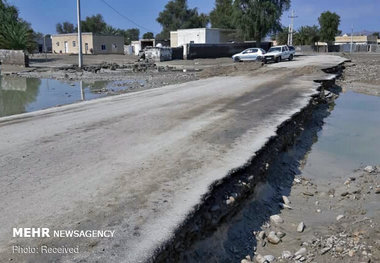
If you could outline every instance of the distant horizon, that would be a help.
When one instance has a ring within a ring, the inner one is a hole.
[[[371,32],[380,32],[380,17],[377,10],[380,10],[380,1],[369,0],[360,2],[355,0],[336,0],[333,4],[331,0],[321,0],[317,2],[306,2],[303,0],[293,0],[291,9],[283,14],[281,22],[284,26],[288,26],[290,22],[289,16],[292,9],[294,9],[297,17],[294,22],[295,30],[302,26],[309,26],[318,25],[318,18],[321,13],[325,11],[336,12],[341,18],[341,22],[340,29],[343,34],[351,34],[352,26],[354,27],[354,32],[358,34],[366,31]],[[106,23],[118,28],[126,29],[131,28],[140,28],[140,37],[144,33],[150,31],[157,35],[161,30],[161,26],[156,20],[159,12],[163,10],[168,0],[145,0],[146,4],[142,5],[135,4],[129,0],[105,0],[112,6],[124,15],[134,22],[133,23],[122,17],[106,5],[100,0],[81,0],[82,10],[82,21],[85,17],[101,13]],[[8,3],[16,6],[19,10],[21,18],[30,23],[35,31],[45,34],[56,34],[55,24],[67,21],[76,25],[76,0],[71,0],[62,2],[39,0],[30,1],[24,0],[8,0]],[[188,5],[191,9],[197,7],[199,12],[208,13],[214,8],[215,0],[188,0]]]

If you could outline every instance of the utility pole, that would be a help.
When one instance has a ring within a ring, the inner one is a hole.
[[[353,49],[353,35],[354,25],[352,24],[351,38],[350,53],[352,53]]]
[[[82,68],[83,63],[82,50],[82,40],[81,23],[81,17],[80,4],[80,0],[77,0],[77,13],[78,27],[77,25],[78,31],[78,59],[79,59],[78,63],[78,67],[81,68]]]
[[[291,18],[291,24],[289,25],[288,42],[288,46],[292,46],[293,44],[293,38],[294,22],[294,18],[296,18],[299,16],[295,16],[295,13],[293,9],[292,12],[290,16],[287,17]]]

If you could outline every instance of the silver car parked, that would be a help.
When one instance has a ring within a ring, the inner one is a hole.
[[[261,60],[263,57],[265,53],[265,52],[263,49],[259,48],[249,48],[239,53],[232,56],[232,57],[235,62],[246,61],[250,61]]]

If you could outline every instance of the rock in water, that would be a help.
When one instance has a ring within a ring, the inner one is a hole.
[[[278,215],[274,215],[270,216],[270,221],[275,224],[280,224],[284,222],[284,220]]]
[[[299,223],[299,225],[297,227],[297,232],[302,233],[304,231],[305,227],[305,226],[304,222],[303,222]]]
[[[367,166],[364,168],[364,172],[365,171],[368,173],[372,173],[375,169],[374,170],[373,166]]]
[[[280,243],[281,239],[278,237],[274,231],[271,231],[268,236],[267,238],[268,242],[273,243],[271,244],[276,244]]]

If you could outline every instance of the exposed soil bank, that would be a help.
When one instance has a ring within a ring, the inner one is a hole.
[[[268,178],[269,171],[274,167],[278,168],[279,156],[283,156],[296,142],[301,134],[309,133],[311,129],[304,129],[311,126],[313,131],[317,131],[322,125],[322,119],[328,115],[328,105],[337,95],[339,88],[334,85],[335,80],[321,80],[320,94],[312,98],[307,106],[279,127],[277,131],[277,136],[271,138],[261,150],[244,166],[231,172],[228,176],[212,185],[208,194],[204,196],[202,201],[188,217],[186,221],[177,229],[173,238],[156,251],[156,255],[150,260],[154,262],[176,262],[181,261],[188,262],[213,261],[230,262],[239,258],[241,252],[233,251],[232,258],[225,256],[229,254],[221,252],[221,257],[217,256],[218,252],[207,248],[211,245],[207,242],[207,237],[211,235],[232,218],[242,209],[253,194],[257,193],[259,188]],[[268,219],[269,214],[264,211],[257,211],[263,215],[255,224],[259,226]],[[307,145],[295,161],[302,158],[311,145],[312,137],[309,136]],[[342,67],[338,66],[325,71],[341,74]],[[286,165],[292,171],[297,167],[293,161]],[[284,181],[288,189],[292,185]],[[275,210],[279,210],[278,204]]]

